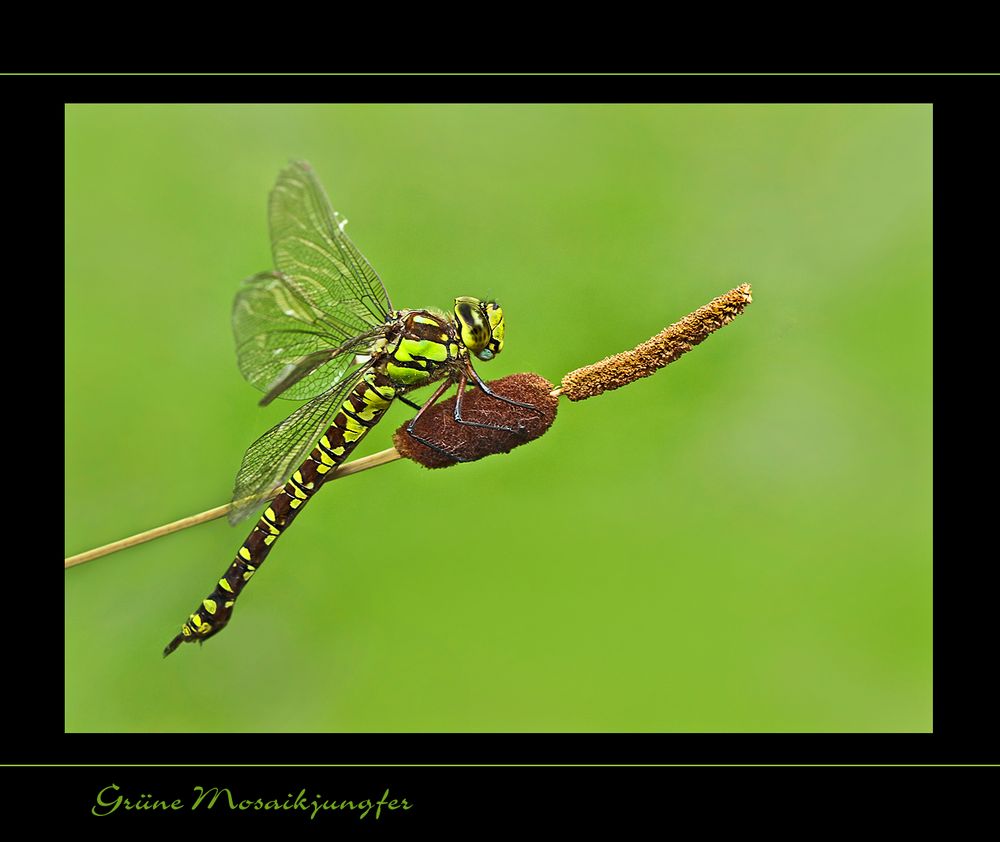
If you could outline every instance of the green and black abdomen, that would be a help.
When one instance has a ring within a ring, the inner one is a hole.
[[[204,641],[220,631],[228,623],[238,596],[268,555],[273,544],[322,484],[327,474],[346,459],[368,431],[380,420],[399,390],[389,375],[377,368],[370,368],[346,398],[333,422],[304,463],[293,474],[265,510],[214,589],[182,626],[181,631],[164,650],[164,656],[168,655],[184,642]]]

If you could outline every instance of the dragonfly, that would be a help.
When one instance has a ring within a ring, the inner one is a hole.
[[[470,381],[492,399],[538,412],[538,408],[494,393],[473,368],[472,357],[488,362],[504,349],[504,311],[497,301],[457,296],[451,314],[431,309],[395,310],[380,277],[344,232],[347,219],[333,209],[310,164],[296,160],[281,171],[269,198],[269,226],[275,268],[244,280],[234,302],[232,322],[240,371],[248,382],[265,393],[259,404],[266,405],[276,399],[309,400],[248,447],[236,477],[229,519],[233,526],[268,502],[254,527],[209,595],[198,606],[164,650],[164,658],[184,643],[203,642],[220,632],[230,621],[237,598],[296,516],[397,400],[418,411],[405,426],[406,435],[457,462],[466,460],[417,427],[424,414],[453,384],[458,387],[453,419],[459,424],[517,433],[517,428],[463,419],[462,398]],[[441,380],[440,385],[421,406],[407,398],[407,393]]]

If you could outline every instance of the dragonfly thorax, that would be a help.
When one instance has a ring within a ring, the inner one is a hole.
[[[464,345],[481,360],[488,361],[501,352],[503,348],[504,334],[503,310],[496,301],[485,302],[472,297],[464,296],[455,298],[454,316],[456,328]]]

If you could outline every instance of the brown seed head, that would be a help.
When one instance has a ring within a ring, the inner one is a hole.
[[[473,461],[497,453],[505,453],[540,436],[548,430],[557,414],[558,398],[551,395],[553,385],[535,373],[519,373],[487,383],[490,389],[501,396],[536,407],[537,411],[510,405],[487,395],[475,387],[468,389],[463,397],[462,420],[514,428],[517,433],[459,424],[454,419],[455,396],[432,407],[416,423],[415,432],[463,461]],[[406,424],[402,424],[393,435],[394,445],[401,455],[429,468],[447,467],[459,461],[424,445],[406,433]]]

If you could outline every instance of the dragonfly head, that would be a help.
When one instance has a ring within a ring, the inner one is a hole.
[[[487,361],[494,357],[502,351],[504,342],[504,324],[502,307],[495,301],[484,302],[472,297],[463,296],[455,299],[454,311],[457,329],[464,345],[480,360]]]

